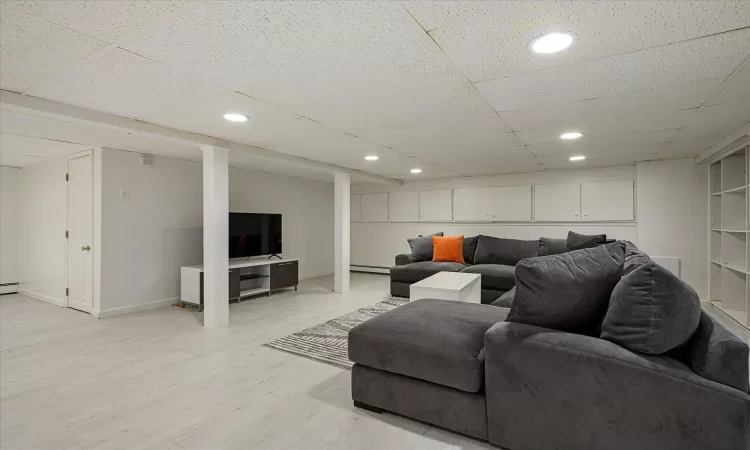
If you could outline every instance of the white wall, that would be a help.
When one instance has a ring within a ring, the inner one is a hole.
[[[302,279],[331,274],[334,268],[334,187],[332,183],[300,179],[238,169],[230,168],[229,199],[229,210],[233,212],[282,213],[283,257],[299,258],[299,274]]]
[[[20,262],[18,258],[17,245],[18,238],[17,234],[20,209],[19,197],[21,193],[20,184],[21,177],[20,169],[7,167],[0,167],[0,283],[17,282],[20,275]]]
[[[137,309],[171,303],[179,297],[180,266],[202,262],[202,178],[201,165],[195,162],[157,156],[153,156],[153,166],[140,166],[140,154],[106,148],[101,150],[101,290],[100,311],[94,311],[102,316],[127,312]],[[121,195],[122,190],[128,191],[126,195]]]
[[[20,210],[17,233],[17,251],[20,258],[20,288],[22,292],[32,297],[60,305],[66,304],[65,292],[66,284],[66,245],[65,232],[67,225],[67,197],[65,177],[67,170],[67,157],[38,163],[19,170],[20,202]]]
[[[606,233],[609,238],[637,241],[636,223],[582,223],[578,222],[564,223],[447,223],[443,222],[427,223],[360,223],[352,222],[351,227],[352,250],[351,261],[353,266],[390,267],[393,263],[395,255],[401,253],[410,253],[406,239],[421,234],[428,234],[442,231],[449,235],[458,235],[473,236],[479,234],[518,239],[538,239],[539,237],[564,238],[570,230],[586,234]],[[599,181],[626,180],[636,180],[636,166],[612,167],[611,168],[542,172],[479,177],[416,181],[408,182],[401,186],[365,185],[356,185],[352,187],[352,193],[367,193],[461,188],[468,187],[518,185],[531,185]]]
[[[637,195],[638,233],[638,246],[651,256],[672,256],[680,258],[682,278],[694,288],[702,299],[708,299],[708,165],[696,165],[693,159],[682,159],[666,161],[642,162],[637,164],[638,191]]]

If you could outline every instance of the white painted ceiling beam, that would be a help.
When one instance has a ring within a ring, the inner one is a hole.
[[[198,147],[205,145],[228,148],[233,151],[244,152],[260,158],[308,169],[333,173],[346,173],[366,182],[390,185],[402,185],[403,181],[372,174],[357,170],[277,152],[254,146],[243,144],[199,134],[91,110],[84,108],[20,94],[0,89],[0,104],[2,108],[72,122],[82,123],[113,128],[135,134],[148,135],[192,144]]]
[[[721,158],[727,153],[744,144],[750,141],[750,122],[749,122],[721,140],[709,148],[701,152],[695,159],[697,163],[708,163],[713,162]]]

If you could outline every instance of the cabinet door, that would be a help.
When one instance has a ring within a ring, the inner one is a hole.
[[[374,194],[362,194],[361,207],[362,211],[361,213],[362,221],[367,222],[386,222],[388,219],[388,193],[376,193]]]
[[[449,188],[448,190],[421,191],[419,194],[419,205],[420,221],[453,221],[452,192]]]
[[[631,221],[635,219],[634,204],[634,183],[631,179],[626,181],[617,181],[589,182],[581,184],[581,203],[583,216],[582,221]]]
[[[454,219],[460,221],[492,221],[489,203],[491,199],[490,193],[487,188],[463,188],[461,189],[455,189],[453,198],[454,202]]]
[[[580,221],[581,205],[580,197],[581,195],[580,183],[567,183],[562,184],[538,185],[534,186],[534,220],[538,222],[563,222]]]
[[[415,222],[419,220],[419,192],[394,192],[389,194],[388,203],[388,220],[392,222]]]
[[[531,218],[531,186],[512,186],[458,189],[454,190],[454,201],[455,219],[463,221],[508,221],[529,222]]]
[[[350,222],[360,222],[362,219],[362,196],[358,194],[351,194],[350,197]]]
[[[289,261],[291,262],[276,263],[270,264],[270,289],[272,290],[284,288],[293,287],[298,284],[298,261]]]

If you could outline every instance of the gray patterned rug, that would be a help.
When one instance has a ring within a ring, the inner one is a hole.
[[[392,297],[369,307],[363,308],[334,319],[264,344],[262,346],[334,366],[342,369],[351,370],[352,363],[348,358],[348,345],[347,338],[349,330],[355,326],[373,317],[407,303],[409,299]]]

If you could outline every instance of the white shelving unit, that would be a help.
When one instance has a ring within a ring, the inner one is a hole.
[[[746,328],[750,328],[750,248],[748,244],[750,229],[750,212],[748,191],[750,184],[748,177],[750,158],[748,147],[746,143],[730,152],[723,158],[711,164],[709,171],[709,262],[710,300],[712,304]]]

